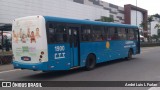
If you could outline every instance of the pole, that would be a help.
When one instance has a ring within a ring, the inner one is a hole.
[[[136,1],[136,27],[137,25],[137,0]]]
[[[152,25],[150,21],[150,30],[149,34],[150,33],[149,37],[149,41],[153,42],[151,40],[151,32],[152,28],[151,30],[152,26],[151,25]]]
[[[2,37],[2,41],[1,39],[2,44],[1,42],[2,48],[2,54],[3,52],[3,28],[1,29],[2,31],[1,30]]]
[[[3,27],[2,29],[2,54],[3,52]]]

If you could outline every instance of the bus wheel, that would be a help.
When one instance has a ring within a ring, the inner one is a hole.
[[[93,54],[89,54],[91,55],[88,55],[86,63],[86,67],[85,67],[87,71],[89,71],[95,68],[96,62],[96,58]]]
[[[127,60],[131,60],[132,58],[133,53],[132,50],[129,50]]]

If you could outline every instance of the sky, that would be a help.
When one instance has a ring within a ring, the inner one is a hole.
[[[148,15],[149,15],[158,14],[156,13],[160,14],[160,7],[159,0],[137,0],[137,6],[144,9],[148,10]],[[106,1],[106,2],[114,4],[119,6],[124,7],[125,4],[131,4],[136,6],[136,0],[103,0],[101,1]]]

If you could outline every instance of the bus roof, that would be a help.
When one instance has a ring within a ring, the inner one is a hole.
[[[99,25],[109,26],[118,27],[131,28],[139,28],[137,26],[126,24],[113,23],[109,22],[103,22],[97,21],[83,20],[74,19],[64,18],[58,17],[48,16],[44,16],[44,17],[47,23],[47,21],[50,21],[63,22],[71,23],[80,24],[86,24]]]

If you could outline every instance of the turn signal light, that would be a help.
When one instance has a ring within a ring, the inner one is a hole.
[[[40,54],[40,58],[43,58],[42,54],[41,56]]]
[[[41,54],[43,55],[44,53],[42,50]]]

